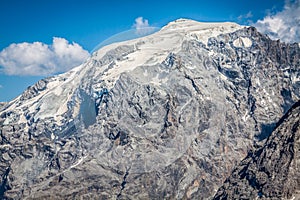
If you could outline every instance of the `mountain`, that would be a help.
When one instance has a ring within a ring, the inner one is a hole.
[[[232,23],[203,23],[185,19],[180,19],[170,23],[157,32],[145,37],[108,45],[98,50],[83,64],[66,73],[41,80],[12,101],[0,106],[0,198],[7,199],[207,199],[212,199],[219,189],[244,158],[256,149],[264,148],[266,141],[273,136],[272,132],[281,118],[300,98],[300,52],[299,43],[288,44],[272,40],[252,27],[245,27]]]

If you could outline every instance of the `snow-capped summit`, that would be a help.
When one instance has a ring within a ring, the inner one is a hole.
[[[83,101],[79,91],[83,91],[87,94],[88,98],[92,98],[93,94],[85,86],[92,87],[96,91],[106,88],[109,89],[113,87],[118,78],[123,72],[127,72],[144,65],[149,66],[162,63],[167,58],[170,53],[178,53],[181,49],[182,42],[186,40],[194,40],[207,44],[207,38],[235,31],[242,28],[240,25],[233,23],[204,23],[186,19],[179,19],[171,22],[156,33],[142,38],[111,44],[100,49],[93,54],[86,62],[70,71],[60,75],[48,78],[37,83],[37,85],[31,87],[21,95],[7,104],[5,108],[0,111],[0,115],[11,111],[18,112],[20,123],[26,123],[29,117],[34,120],[52,118],[57,125],[61,125],[65,123],[67,113],[71,114],[72,118],[81,115],[79,104]],[[4,124],[16,123],[16,119],[12,116],[5,119]],[[38,84],[43,83],[42,89]]]

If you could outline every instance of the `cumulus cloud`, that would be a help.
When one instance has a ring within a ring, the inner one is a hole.
[[[140,35],[145,35],[153,31],[154,27],[152,27],[150,26],[148,21],[147,19],[143,19],[143,17],[139,17],[135,19],[135,23],[133,25],[133,29],[134,27],[136,29],[136,33]]]
[[[1,72],[10,75],[22,75],[26,76],[47,75],[68,71],[69,70],[85,61],[89,56],[88,51],[84,50],[79,44],[75,43],[69,43],[66,39],[62,38],[54,37],[53,40],[53,44],[49,45],[39,42],[29,43],[25,42],[16,44],[14,43],[4,49],[0,53],[0,68]]]
[[[300,42],[300,0],[287,0],[283,9],[283,10],[274,14],[270,14],[262,19],[253,24],[259,31],[263,33],[268,34],[270,38],[275,39],[279,39],[285,42]]]
[[[149,23],[147,19],[143,19],[143,17],[139,17],[135,19],[135,24],[133,26],[134,28],[139,29],[151,27],[149,25]]]

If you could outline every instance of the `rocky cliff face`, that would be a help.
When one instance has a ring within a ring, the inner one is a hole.
[[[85,63],[67,73],[40,81],[14,100],[0,107],[0,177],[0,197],[7,199],[39,199],[43,198],[66,199],[94,198],[99,199],[208,199],[212,198],[232,171],[251,149],[262,148],[266,140],[276,126],[277,122],[300,97],[300,50],[298,44],[287,44],[271,40],[251,27],[244,27],[231,23],[201,23],[190,20],[178,20],[169,24],[158,32],[143,38],[110,45],[99,50]]]
[[[288,113],[283,116],[278,123],[276,128],[263,146],[249,153],[245,159],[234,169],[231,175],[217,193],[214,199],[270,199],[299,199],[300,197],[300,150],[300,102],[297,102]]]

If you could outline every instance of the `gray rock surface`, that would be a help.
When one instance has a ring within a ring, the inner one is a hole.
[[[214,199],[300,199],[300,126],[300,102],[297,102],[289,112],[288,112],[281,118],[273,132],[262,147],[250,152],[247,156],[233,171],[231,175],[217,193]]]
[[[27,89],[21,96],[1,107],[0,114],[0,197],[6,199],[207,199],[211,199],[235,167],[247,155],[249,150],[262,147],[278,121],[300,96],[300,50],[298,44],[287,44],[271,40],[251,27],[242,28],[230,23],[207,25],[189,20],[179,20],[169,24],[159,32],[144,38],[112,45],[99,50],[83,65],[65,74],[48,78]],[[208,30],[212,37],[205,43],[203,38]]]

